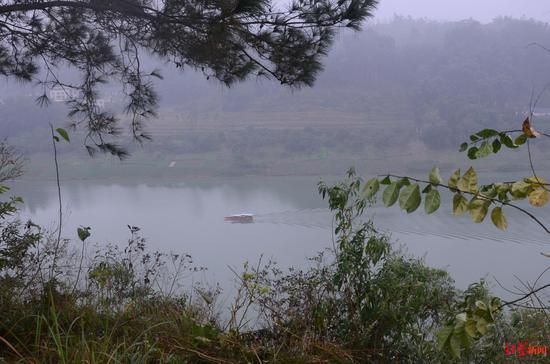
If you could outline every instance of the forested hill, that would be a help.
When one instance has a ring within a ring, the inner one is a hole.
[[[452,150],[470,133],[487,126],[504,128],[519,122],[520,114],[528,109],[532,93],[538,94],[550,81],[550,52],[541,47],[550,48],[550,26],[533,20],[501,18],[485,25],[471,20],[459,22],[437,22],[396,17],[391,23],[367,25],[362,33],[341,33],[325,62],[325,69],[312,89],[289,90],[275,83],[259,80],[239,84],[228,90],[213,81],[207,81],[200,72],[165,68],[161,70],[164,77],[156,86],[161,98],[160,119],[150,123],[150,131],[156,141],[148,149],[164,148],[173,153],[219,152],[246,153],[268,148],[272,154],[281,146],[287,151],[314,153],[322,149],[332,150],[335,140],[347,140],[344,147],[348,152],[362,153],[372,146],[382,150],[388,138],[405,150],[411,143],[424,145],[427,149]],[[12,84],[0,83],[1,136],[8,136],[32,149],[47,148],[48,140],[40,141],[40,133],[31,131],[36,127],[44,128],[49,119],[63,120],[63,108],[54,103],[47,111],[34,107],[28,90]],[[550,108],[550,90],[538,102],[539,109]],[[145,66],[158,67],[154,60],[146,59]]]

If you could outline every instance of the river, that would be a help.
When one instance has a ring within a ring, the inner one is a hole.
[[[256,262],[263,253],[264,259],[275,259],[282,267],[306,265],[307,258],[332,245],[331,217],[326,204],[317,193],[316,185],[319,179],[310,177],[244,177],[238,178],[188,182],[157,182],[153,183],[64,181],[62,187],[64,220],[63,237],[76,239],[76,227],[90,225],[92,234],[87,245],[113,243],[123,245],[129,237],[128,225],[140,227],[150,249],[191,254],[197,264],[209,268],[196,279],[219,283],[225,288],[234,278],[229,267],[239,269],[245,261]],[[392,241],[412,255],[425,258],[428,265],[447,269],[461,289],[483,277],[487,278],[495,292],[507,297],[508,293],[498,286],[494,278],[511,288],[519,283],[515,277],[532,282],[550,263],[540,252],[550,253],[550,239],[528,218],[508,210],[509,230],[501,233],[487,221],[476,226],[467,217],[455,217],[450,214],[449,198],[443,198],[444,204],[438,213],[428,216],[421,212],[408,215],[397,207],[387,209],[382,207],[368,209],[368,215],[373,218],[376,225],[391,235]],[[55,181],[20,181],[10,192],[24,197],[25,204],[21,212],[22,217],[55,230],[58,206]],[[254,224],[235,224],[224,222],[223,216],[244,212],[255,213],[256,219]],[[543,208],[536,212],[543,221],[549,221],[549,213]]]

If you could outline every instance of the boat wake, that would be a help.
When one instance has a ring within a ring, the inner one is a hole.
[[[480,241],[487,240],[499,243],[525,244],[550,247],[550,238],[529,220],[520,214],[516,216],[512,211],[509,215],[510,225],[507,231],[497,230],[488,220],[481,224],[475,224],[467,217],[458,217],[442,212],[431,215],[420,213],[416,215],[404,215],[402,211],[374,208],[366,215],[374,221],[378,229],[389,234],[425,236],[430,236],[448,239]],[[255,223],[280,224],[319,229],[333,230],[332,215],[328,209],[317,208],[319,209],[311,209],[291,210],[255,215]]]

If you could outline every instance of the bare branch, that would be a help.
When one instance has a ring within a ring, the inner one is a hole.
[[[22,176],[24,172],[25,159],[22,155],[18,153],[16,149],[10,146],[4,141],[0,141],[0,183],[16,179]]]
[[[536,289],[532,290],[521,297],[517,299],[512,301],[506,302],[499,306],[499,310],[506,306],[513,305],[517,304],[517,303],[526,299],[545,289],[550,287],[550,284],[548,284],[543,286]]]

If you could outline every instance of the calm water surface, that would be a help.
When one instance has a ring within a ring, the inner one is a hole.
[[[223,287],[234,279],[228,267],[238,268],[246,261],[256,262],[262,254],[279,262],[281,266],[304,266],[307,258],[331,245],[331,218],[325,203],[317,194],[317,178],[254,178],[250,177],[203,182],[179,183],[119,183],[66,181],[62,186],[64,218],[63,236],[76,239],[76,227],[83,225],[92,227],[92,241],[99,244],[112,243],[123,245],[129,237],[128,225],[139,226],[151,249],[191,254],[197,264],[208,267],[201,279],[211,282],[220,282]],[[511,288],[516,282],[514,275],[532,282],[550,263],[550,259],[542,256],[540,252],[550,253],[550,241],[533,222],[509,210],[509,232],[500,232],[488,222],[480,225],[472,224],[469,219],[450,216],[450,206],[442,206],[440,212],[430,216],[419,213],[408,215],[397,208],[375,208],[368,211],[377,225],[391,234],[393,241],[415,256],[424,256],[430,266],[447,268],[461,289],[484,276],[494,283],[494,277]],[[55,228],[57,212],[56,185],[51,181],[19,182],[12,192],[25,197],[25,207],[21,214],[46,227]],[[231,224],[223,221],[223,216],[243,212],[253,213],[257,216],[255,224]],[[536,211],[543,221],[550,221],[550,215],[543,210]],[[500,294],[506,295],[496,284],[493,289]]]

